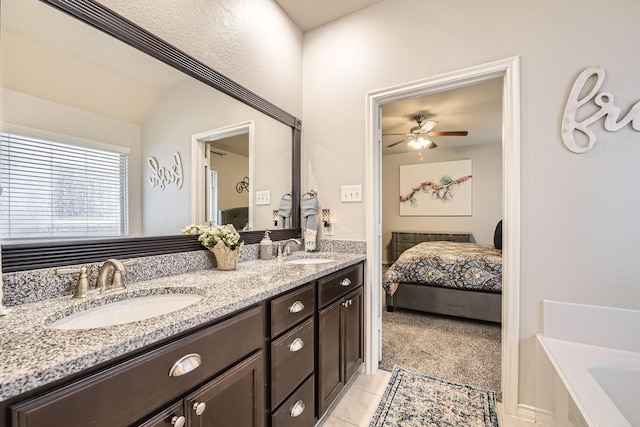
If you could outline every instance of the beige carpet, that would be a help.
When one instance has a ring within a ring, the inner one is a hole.
[[[397,309],[391,313],[387,312],[383,300],[382,333],[383,358],[380,364],[381,369],[392,371],[394,363],[415,372],[424,374],[460,384],[465,384],[500,392],[501,336],[500,325],[488,322],[474,321]]]

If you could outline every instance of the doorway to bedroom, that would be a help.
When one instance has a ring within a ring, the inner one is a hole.
[[[391,371],[395,364],[416,372],[458,383],[471,385],[499,392],[501,372],[501,323],[478,320],[487,317],[500,321],[499,295],[501,262],[500,251],[494,248],[494,232],[497,222],[502,219],[502,112],[503,78],[499,76],[469,85],[382,104],[382,192],[382,278],[391,265],[389,281],[402,283],[393,299],[382,293],[382,355],[379,368]],[[494,313],[478,313],[491,305],[481,300],[479,309],[464,298],[477,296],[478,288],[493,291]],[[456,258],[458,262],[445,261],[447,256]],[[418,290],[416,282],[427,284]],[[422,297],[421,290],[430,292]],[[492,257],[488,263],[485,254]],[[441,303],[433,301],[447,299]]]
[[[502,130],[502,172],[503,263],[502,276],[504,285],[502,293],[502,340],[501,387],[504,409],[507,414],[514,414],[518,411],[519,327],[520,191],[520,81],[519,76],[520,61],[518,57],[512,57],[408,83],[367,93],[367,187],[366,196],[371,206],[367,213],[367,288],[365,292],[365,352],[366,373],[377,371],[379,358],[382,354],[382,284],[381,267],[383,258],[382,229],[382,107],[386,104],[432,93],[442,92],[498,77],[503,77]],[[415,343],[406,343],[409,347]]]

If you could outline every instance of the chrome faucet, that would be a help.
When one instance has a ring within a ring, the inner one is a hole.
[[[104,293],[124,289],[126,288],[123,281],[122,272],[125,271],[125,266],[136,264],[138,260],[131,260],[123,262],[116,259],[107,259],[101,266],[97,278],[96,287],[100,293]],[[112,267],[113,273],[111,284],[107,284],[108,273]]]
[[[136,264],[137,260],[130,260],[122,262],[116,259],[107,259],[100,267],[95,287],[100,293],[105,293],[118,290],[125,289],[122,273],[125,269],[125,267]],[[60,268],[55,271],[57,275],[61,275],[79,273],[78,280],[75,287],[75,291],[73,297],[77,299],[86,297],[90,292],[91,287],[87,274],[88,269],[85,265],[79,268]],[[113,267],[113,275],[111,284],[107,284],[109,272]]]
[[[285,241],[283,246],[282,248],[283,256],[285,257],[289,255],[290,254],[290,250],[289,245],[293,243],[295,243],[298,245],[302,245],[302,241],[298,239],[292,238]]]

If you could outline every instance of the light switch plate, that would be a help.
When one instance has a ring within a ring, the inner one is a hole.
[[[362,185],[348,185],[341,187],[341,200],[344,204],[344,202],[362,202]]]
[[[264,191],[256,191],[256,205],[269,205],[271,204],[270,199],[270,192],[271,191],[268,190]]]

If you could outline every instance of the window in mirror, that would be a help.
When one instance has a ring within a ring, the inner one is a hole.
[[[218,217],[218,170],[211,170],[209,176],[210,181],[209,202],[208,204],[209,208],[208,216],[210,225],[215,226],[220,224]]]
[[[126,152],[93,148],[89,146],[62,141],[62,137],[44,134],[32,130],[19,132],[5,131],[0,132],[0,183],[2,190],[0,197],[0,235],[3,239],[22,238],[53,238],[123,236],[128,235],[128,156]]]

